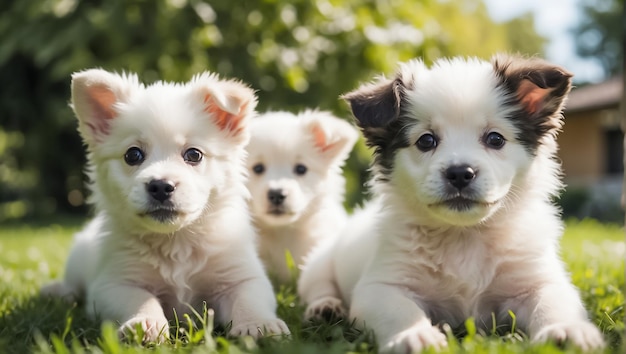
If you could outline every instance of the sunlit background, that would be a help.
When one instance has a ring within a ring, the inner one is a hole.
[[[623,0],[524,0],[520,1],[476,0],[384,0],[373,1],[351,0],[282,1],[116,0],[88,1],[64,0],[1,1],[0,6],[0,144],[0,222],[55,217],[68,214],[87,215],[83,146],[76,130],[76,122],[68,105],[70,73],[91,67],[137,72],[146,83],[161,80],[185,81],[198,71],[209,70],[245,81],[257,90],[260,100],[259,110],[276,109],[294,111],[317,106],[349,119],[347,106],[337,98],[378,73],[393,73],[397,63],[417,56],[428,62],[443,56],[465,55],[489,58],[494,52],[505,51],[542,56],[573,71],[579,92],[570,99],[560,155],[570,187],[561,200],[566,216],[590,216],[621,223],[623,214],[617,202],[623,173],[623,135],[619,129],[619,104],[623,89]],[[345,168],[348,181],[347,207],[362,201],[370,152],[360,143]]]
[[[620,13],[615,7],[618,2],[614,1],[558,0],[539,0],[509,1],[485,0],[490,17],[496,21],[507,21],[527,13],[531,13],[535,19],[534,28],[540,35],[548,40],[544,48],[545,57],[551,61],[567,68],[575,74],[574,81],[578,83],[599,82],[607,78],[607,74],[612,74],[603,67],[601,58],[591,55],[582,55],[578,52],[578,48],[586,45],[598,46],[605,36],[600,30],[592,27],[586,31],[585,26],[586,21],[596,21],[584,6],[589,7],[601,13],[615,11],[616,15]],[[604,51],[611,51],[617,54],[623,52],[618,39],[602,49]],[[615,31],[616,40],[620,35],[620,28],[609,29]]]

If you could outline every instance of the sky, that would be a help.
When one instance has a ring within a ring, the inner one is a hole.
[[[583,59],[576,54],[574,38],[569,29],[575,26],[582,18],[580,2],[586,0],[511,0],[507,1],[499,0],[484,0],[490,15],[496,21],[506,21],[529,11],[534,13],[536,31],[548,39],[545,51],[546,59],[556,64],[564,67],[574,74],[574,82],[597,82],[603,79],[603,72],[599,63],[589,59]]]

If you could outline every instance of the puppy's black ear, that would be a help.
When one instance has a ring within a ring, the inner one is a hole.
[[[391,80],[382,78],[376,83],[363,85],[356,90],[342,96],[350,105],[353,113],[360,127],[364,128],[375,127],[383,127],[397,118],[400,112],[401,94],[401,83],[399,79]]]
[[[358,125],[361,129],[366,140],[367,145],[375,149],[374,154],[373,168],[378,180],[386,180],[388,175],[393,169],[395,153],[398,149],[407,147],[411,145],[409,138],[403,131],[408,132],[407,126],[413,124],[415,120],[403,114],[407,91],[414,83],[412,70],[401,66],[394,79],[392,80],[382,78],[372,84],[366,84],[354,91],[342,96],[350,105]]]
[[[363,85],[356,90],[343,95],[342,98],[349,103],[353,114],[356,119],[358,125],[362,130],[370,146],[379,146],[381,142],[380,139],[387,136],[389,126],[400,117],[402,98],[404,94],[404,87],[402,81],[398,78],[392,80],[380,78],[377,82]]]
[[[562,125],[561,113],[566,97],[570,90],[572,74],[564,69],[537,58],[527,58],[516,56],[500,55],[492,57],[492,65],[501,85],[510,96],[511,103],[518,105],[522,110],[522,114],[515,117],[526,121],[516,123],[525,125],[526,133],[532,133],[537,139],[549,133],[554,135]]]

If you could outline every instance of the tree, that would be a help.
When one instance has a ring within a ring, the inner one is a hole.
[[[72,72],[91,67],[137,72],[143,81],[149,83],[159,79],[185,81],[198,71],[211,70],[227,77],[239,78],[257,90],[260,102],[259,109],[299,110],[308,107],[319,107],[348,118],[348,110],[338,97],[374,75],[393,72],[397,62],[420,56],[428,63],[441,56],[470,55],[488,58],[493,52],[503,50],[542,53],[543,39],[532,31],[533,18],[501,24],[491,21],[481,0],[416,1],[388,0],[326,0],[306,1],[267,0],[255,1],[217,0],[209,2],[197,0],[114,0],[88,1],[66,0],[32,0],[0,2],[0,81],[6,84],[0,94],[0,220],[70,211],[85,211],[83,182],[84,150],[75,129],[76,123],[68,104],[70,76]],[[361,188],[366,179],[370,152],[361,143],[347,164],[348,205],[362,199]],[[519,33],[529,34],[523,40]]]
[[[623,13],[624,9],[624,0],[593,0],[595,1],[585,3],[582,9],[583,19],[577,27],[572,30],[576,40],[576,51],[582,57],[597,59],[601,64],[605,72],[606,77],[614,76],[623,71],[624,63],[623,51],[624,49],[624,35],[626,31],[624,17]]]

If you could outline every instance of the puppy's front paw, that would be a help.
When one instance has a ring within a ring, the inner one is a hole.
[[[329,321],[334,318],[346,317],[347,313],[340,299],[331,296],[327,296],[316,300],[307,306],[304,316],[304,320],[324,320]]]
[[[404,353],[413,353],[420,352],[427,348],[433,348],[437,350],[447,347],[447,340],[445,335],[437,327],[433,326],[430,322],[425,320],[420,322],[409,329],[405,330],[394,336],[385,344],[381,348],[381,352]]]
[[[43,287],[40,292],[42,296],[47,297],[58,297],[68,303],[73,303],[71,302],[77,301],[76,291],[69,286],[65,283],[61,281],[57,281],[48,284]]]
[[[138,331],[139,327],[143,333],[142,343],[148,343],[152,342],[157,343],[162,343],[169,338],[169,327],[167,319],[164,317],[160,318],[156,317],[134,317],[122,324],[118,332],[121,339],[126,339],[138,335]]]
[[[250,335],[256,339],[260,337],[275,335],[289,335],[290,332],[286,324],[279,318],[256,322],[251,322],[240,324],[234,324],[229,333],[230,336],[241,336]]]
[[[605,343],[602,335],[598,328],[591,323],[586,321],[578,321],[580,322],[568,323],[557,323],[546,326],[543,328],[534,336],[533,341],[538,342],[553,340],[560,344],[568,341],[586,351],[605,347]]]

